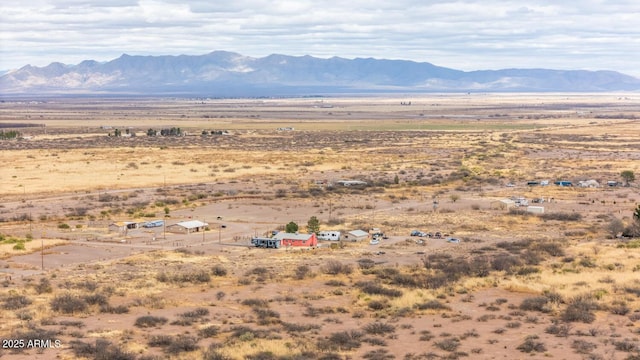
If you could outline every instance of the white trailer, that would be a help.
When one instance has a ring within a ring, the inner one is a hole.
[[[318,240],[337,241],[339,241],[341,236],[341,235],[340,231],[320,231],[317,236]]]

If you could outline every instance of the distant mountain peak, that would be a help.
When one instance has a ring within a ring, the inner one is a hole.
[[[456,92],[479,91],[498,92],[513,91],[530,92],[553,91],[577,92],[612,91],[640,91],[640,79],[612,71],[528,69],[482,70],[468,72],[437,66],[427,62],[366,58],[348,59],[336,56],[326,59],[306,55],[296,56],[273,54],[260,58],[246,56],[233,52],[216,50],[204,55],[169,55],[157,56],[124,54],[106,63],[87,59],[76,65],[70,65],[54,62],[44,67],[26,66],[0,75],[0,93],[4,96],[26,94],[32,95],[45,94],[84,93],[158,95],[173,94],[191,96],[259,96],[381,92]]]

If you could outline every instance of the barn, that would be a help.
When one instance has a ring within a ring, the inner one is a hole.
[[[318,241],[317,237],[315,233],[307,234],[288,233],[284,232],[278,232],[273,238],[281,241],[282,246],[296,246],[305,247],[303,246],[311,247],[315,247],[318,245]]]
[[[173,233],[189,234],[191,233],[204,231],[209,224],[198,220],[192,220],[188,221],[185,221],[166,226],[166,230]]]

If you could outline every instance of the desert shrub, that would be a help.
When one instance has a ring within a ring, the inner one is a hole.
[[[389,353],[389,351],[385,349],[377,349],[369,351],[363,355],[363,359],[372,360],[388,360],[395,359],[394,355]]]
[[[267,307],[269,304],[268,300],[264,299],[253,298],[250,298],[242,300],[241,304],[244,305],[254,307]]]
[[[597,348],[597,345],[593,343],[583,340],[574,340],[571,345],[571,346],[575,351],[576,353],[583,354],[587,354],[591,352]]]
[[[460,341],[458,338],[452,337],[453,338],[448,338],[434,343],[435,346],[442,350],[452,352],[457,350],[457,349],[460,345]]]
[[[516,348],[522,352],[528,353],[535,352],[545,352],[547,349],[543,342],[537,340],[540,338],[536,335],[531,335],[526,337],[524,342]]]
[[[420,335],[419,340],[422,341],[428,341],[434,338],[436,336],[432,334],[431,331],[427,330],[422,330],[421,332],[420,330]]]
[[[346,286],[346,284],[342,281],[333,279],[326,281],[325,285],[330,286],[335,286],[337,287],[342,286]]]
[[[448,306],[443,304],[437,300],[430,300],[423,303],[417,304],[414,305],[414,307],[420,310],[448,310],[452,309]]]
[[[405,287],[414,288],[423,286],[424,282],[424,278],[420,276],[417,276],[413,274],[396,274],[390,279],[390,283],[393,284]]]
[[[228,272],[227,271],[223,266],[218,264],[218,265],[213,266],[211,270],[212,275],[222,277],[222,276],[226,276]]]
[[[513,267],[520,266],[521,262],[519,258],[513,255],[503,254],[499,254],[494,257],[491,261],[491,266],[494,270],[499,271],[504,271],[509,272]]]
[[[536,267],[530,266],[525,266],[518,268],[518,270],[516,272],[517,275],[524,276],[532,274],[539,273],[540,271],[541,270]]]
[[[395,332],[396,328],[392,325],[379,322],[374,322],[368,324],[363,327],[363,330],[368,334],[376,335],[380,335],[391,334]]]
[[[31,304],[33,302],[29,298],[23,295],[17,294],[10,294],[3,302],[3,308],[6,310],[15,310],[23,308]]]
[[[150,337],[147,343],[149,346],[154,347],[164,347],[170,345],[173,341],[173,336],[160,334],[161,335],[154,335]]]
[[[624,301],[614,301],[614,303],[609,307],[609,311],[613,314],[618,315],[624,315],[628,314],[631,310]]]
[[[108,303],[108,299],[105,295],[97,293],[93,294],[84,295],[83,297],[82,297],[87,304],[92,305],[107,305]]]
[[[170,275],[164,272],[158,273],[156,276],[156,280],[160,282],[183,283],[191,283],[195,284],[202,283],[208,283],[211,278],[209,273],[203,270],[195,270],[193,271],[187,271],[180,273]]]
[[[321,325],[317,324],[305,324],[291,323],[283,322],[281,323],[286,332],[295,333],[310,331],[313,330],[317,330],[321,329]]]
[[[38,294],[48,293],[52,292],[52,288],[49,279],[45,278],[40,278],[40,279],[39,283],[35,285],[35,289]]]
[[[356,286],[363,292],[367,294],[374,295],[382,295],[390,297],[401,297],[403,293],[399,290],[395,289],[390,289],[377,284],[371,281],[360,282],[356,283]]]
[[[207,350],[203,352],[202,357],[203,360],[233,360],[233,358],[223,354],[219,351],[218,346],[215,344],[211,344]]]
[[[331,260],[326,262],[322,268],[322,271],[326,274],[334,275],[343,274],[347,275],[352,273],[352,269],[353,270],[351,266],[347,264],[343,264],[340,262],[335,260]]]
[[[135,326],[143,328],[154,327],[167,323],[168,319],[162,317],[147,315],[146,316],[142,316],[137,318],[134,324]]]
[[[538,251],[546,253],[551,256],[557,257],[566,255],[565,254],[564,250],[559,242],[539,242],[535,244],[534,249]]]
[[[107,304],[100,306],[100,312],[104,313],[117,314],[124,314],[129,312],[129,308],[127,306],[123,305],[113,306]]]
[[[257,315],[258,319],[258,325],[265,325],[276,324],[280,322],[280,314],[273,310],[265,308],[258,307],[254,307],[253,312]]]
[[[532,311],[549,312],[550,310],[549,305],[548,307],[549,300],[546,296],[538,296],[537,297],[525,298],[519,306],[519,309],[527,311]]]
[[[372,300],[366,305],[372,310],[377,311],[382,310],[388,307],[389,307],[389,305],[387,301],[377,300]]]
[[[311,268],[307,265],[299,265],[295,270],[295,276],[294,274],[295,279],[301,280],[310,275],[311,271]]]
[[[213,337],[218,335],[220,329],[218,326],[212,325],[208,325],[198,330],[198,336],[202,338],[208,338]]]
[[[546,213],[539,215],[542,219],[546,220],[569,221],[579,221],[582,219],[582,215],[580,213],[574,212],[568,213],[570,212],[549,212],[551,213]]]
[[[97,339],[94,345],[75,340],[70,343],[71,348],[73,352],[77,357],[98,359],[103,360],[109,359],[118,360],[132,360],[136,359],[136,354],[128,352],[106,340],[102,339]]]
[[[632,340],[628,339],[626,339],[619,341],[615,341],[613,342],[615,349],[619,351],[630,352],[640,351],[640,345],[638,345],[637,341]]]
[[[182,352],[190,352],[195,351],[199,349],[198,342],[197,338],[187,335],[179,335],[172,339],[174,340],[166,347],[166,352],[173,355],[178,354]]]
[[[553,322],[552,324],[545,328],[545,332],[560,337],[568,337],[570,334],[571,329],[571,325],[567,323],[561,324],[557,322]]]
[[[579,295],[572,299],[562,315],[562,320],[569,322],[577,322],[590,323],[595,320],[595,315],[592,310],[598,310],[600,307],[595,300],[593,296],[589,294]]]
[[[455,279],[442,272],[440,272],[435,274],[426,276],[425,279],[425,284],[428,289],[438,289],[446,286],[455,281]]]
[[[202,318],[208,315],[209,315],[209,310],[205,308],[196,308],[196,309],[179,314],[180,317],[187,318],[197,319]]]
[[[359,331],[352,330],[350,331],[342,331],[333,333],[326,339],[321,340],[318,344],[318,348],[322,350],[343,351],[347,351],[355,349],[360,347],[362,341],[363,333]]]
[[[362,259],[359,259],[358,262],[359,268],[362,270],[368,270],[374,267],[375,266],[375,262],[371,259],[366,258]]]
[[[87,302],[83,298],[73,295],[69,293],[58,295],[52,299],[51,304],[50,304],[53,311],[58,311],[67,314],[73,314],[77,312],[82,312],[86,310],[88,306]]]

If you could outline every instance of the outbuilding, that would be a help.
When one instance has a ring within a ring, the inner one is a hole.
[[[349,232],[344,236],[344,240],[354,242],[366,240],[369,238],[369,233],[365,231],[361,230],[353,230]]]
[[[138,229],[141,225],[141,224],[145,222],[127,221],[121,221],[117,222],[114,222],[109,225],[109,231],[116,232],[124,233],[128,231],[129,230]]]
[[[209,224],[198,220],[191,220],[189,221],[185,221],[166,226],[167,231],[175,233],[188,234],[195,232],[201,232],[205,230],[208,225]]]
[[[318,243],[318,239],[315,233],[307,234],[289,233],[283,232],[279,232],[274,235],[272,239],[280,240],[282,246],[317,247]]]

